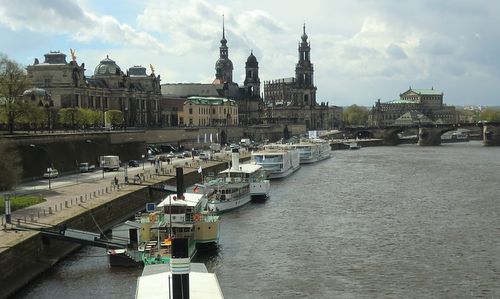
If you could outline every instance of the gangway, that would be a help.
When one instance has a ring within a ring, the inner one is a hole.
[[[86,245],[97,247],[112,249],[123,249],[127,247],[127,241],[118,239],[110,239],[100,234],[92,232],[80,230],[73,229],[67,228],[64,224],[59,226],[55,229],[51,227],[41,226],[32,226],[16,225],[19,229],[40,231],[42,235],[50,238],[55,239]]]

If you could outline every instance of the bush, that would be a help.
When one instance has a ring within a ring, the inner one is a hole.
[[[21,196],[10,197],[11,207],[11,211],[14,211],[20,209],[40,203],[46,201],[44,198],[38,195],[25,195]],[[5,214],[4,198],[3,200],[3,197],[0,201],[0,214]]]

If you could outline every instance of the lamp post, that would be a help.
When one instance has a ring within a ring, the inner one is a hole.
[[[38,145],[32,144],[28,145],[33,148],[37,148],[43,151],[47,156],[48,160],[48,165],[49,163],[47,170],[48,174],[48,189],[51,189],[51,185],[52,169],[52,160],[50,156],[50,155],[46,149]]]
[[[102,154],[101,157],[99,161],[100,165],[100,166],[102,169],[102,177],[104,180],[105,176],[105,171],[103,165]],[[103,147],[103,145],[99,143],[89,139],[88,140],[87,138],[86,143],[93,143],[97,145],[102,149]]]

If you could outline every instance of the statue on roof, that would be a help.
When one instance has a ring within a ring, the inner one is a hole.
[[[155,71],[153,66],[154,65],[150,64],[150,69],[152,74],[154,74],[154,70]]]
[[[76,54],[76,50],[74,49],[70,49],[71,57],[72,57],[72,61],[76,64],[76,58],[77,58]]]

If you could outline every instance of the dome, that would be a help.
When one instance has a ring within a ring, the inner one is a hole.
[[[49,96],[49,94],[45,89],[39,88],[32,88],[25,90],[22,95],[22,96],[26,97],[29,96],[33,96],[40,97]]]
[[[95,76],[104,75],[121,75],[121,71],[120,67],[116,64],[114,60],[110,59],[107,55],[106,59],[102,60],[99,65],[96,66],[94,73]]]
[[[231,60],[227,58],[221,58],[219,59],[218,59],[215,65],[216,70],[217,69],[221,69],[225,70],[230,69],[228,70],[233,70],[233,65]]]
[[[251,53],[249,57],[247,59],[246,63],[246,67],[258,67],[258,62],[256,58],[253,54],[253,51],[251,51]]]

